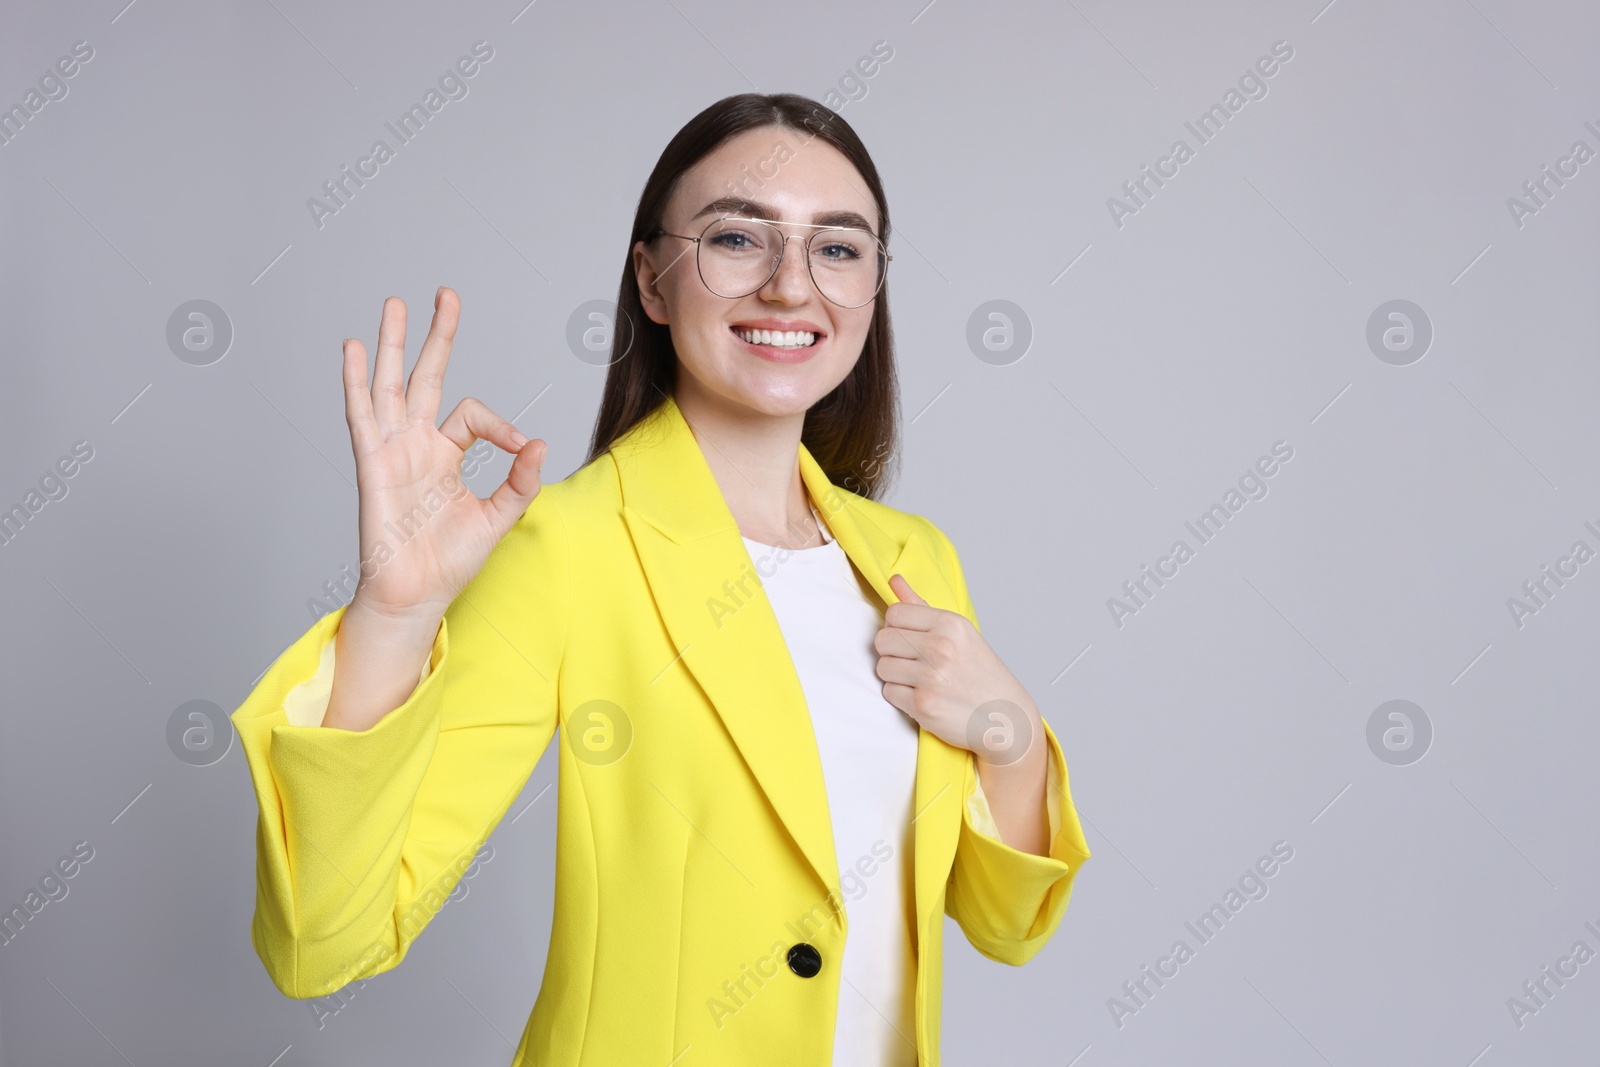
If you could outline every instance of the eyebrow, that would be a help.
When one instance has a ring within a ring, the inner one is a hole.
[[[734,196],[720,198],[711,202],[691,217],[692,221],[708,214],[737,215],[771,221],[780,221],[777,210],[770,205]],[[813,214],[812,223],[822,226],[840,226],[857,227],[873,233],[872,227],[867,219],[859,213],[851,211],[824,211]]]

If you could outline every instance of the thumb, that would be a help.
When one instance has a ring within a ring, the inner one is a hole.
[[[527,441],[516,456],[504,482],[496,489],[487,502],[497,536],[502,537],[509,532],[529,506],[541,487],[540,473],[547,451],[547,444],[541,440]]]
[[[890,577],[890,586],[902,602],[926,606],[926,602],[914,591],[903,575],[896,573]]]

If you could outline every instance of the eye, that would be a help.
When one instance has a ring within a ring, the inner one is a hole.
[[[843,241],[830,241],[812,251],[826,259],[837,260],[852,260],[861,258],[861,253],[857,248]]]
[[[742,252],[760,248],[760,242],[752,235],[744,231],[732,230],[723,230],[712,236],[708,240],[716,249],[732,252]]]

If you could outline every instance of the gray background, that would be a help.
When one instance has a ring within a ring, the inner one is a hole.
[[[1580,140],[1600,150],[1600,12],[1591,4],[1490,0],[1178,3],[739,5],[708,0],[362,5],[112,2],[5,7],[0,44],[0,104],[13,104],[79,39],[95,56],[0,154],[4,380],[0,504],[9,509],[80,439],[95,455],[0,554],[6,702],[0,758],[0,906],[9,910],[80,839],[95,855],[0,955],[0,1050],[9,1065],[507,1063],[543,973],[553,884],[553,762],[547,757],[492,840],[494,852],[396,970],[369,983],[332,1016],[276,994],[249,944],[256,809],[237,741],[209,766],[184,763],[166,739],[174,708],[197,699],[231,712],[272,659],[312,622],[306,602],[356,557],[356,496],[338,372],[342,337],[374,344],[381,300],[400,294],[421,322],[438,284],[456,287],[465,307],[443,408],[474,394],[549,444],[552,481],[580,465],[605,373],[568,350],[566,320],[585,301],[614,298],[632,210],[650,166],[675,129],[716,98],[752,88],[824,96],[881,39],[895,54],[841,110],[877,158],[896,220],[891,278],[907,426],[904,473],[887,502],[937,522],[960,549],[984,629],[1060,733],[1093,854],[1054,941],[1021,970],[985,961],[949,924],[943,1033],[948,1064],[1570,1064],[1594,1061],[1600,1016],[1600,959],[1518,1026],[1506,1001],[1581,939],[1599,951],[1595,689],[1600,562],[1590,562],[1520,628],[1506,602],[1600,523],[1596,281],[1600,160],[1589,163],[1520,227],[1506,202]],[[317,228],[305,204],[481,38],[495,57],[346,208]],[[1294,457],[1137,615],[1116,626],[1106,605],[1279,440]],[[1281,39],[1295,52],[1216,137],[1120,228],[1106,206]],[[194,298],[219,304],[235,332],[226,356],[206,367],[180,361],[165,341],[168,317]],[[1368,319],[1396,298],[1421,306],[1435,334],[1423,358],[1393,366],[1367,344]],[[1368,719],[1391,699],[1414,701],[1433,728],[1424,758],[1397,767],[1368,746]],[[1279,840],[1295,854],[1207,946],[1185,930]],[[994,298],[1020,306],[1033,333],[1028,351],[981,359],[967,344],[969,317]],[[1120,1027],[1107,1002],[1182,937],[1197,954]],[[508,466],[499,454],[469,482],[487,496]]]

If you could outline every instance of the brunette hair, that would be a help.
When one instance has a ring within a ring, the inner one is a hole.
[[[868,152],[853,129],[832,109],[801,95],[745,93],[726,97],[704,109],[679,130],[662,152],[643,189],[634,220],[620,284],[610,364],[586,462],[594,460],[673,392],[677,370],[677,357],[668,326],[654,322],[644,313],[632,261],[634,243],[658,238],[665,208],[682,174],[729,139],[748,130],[770,126],[784,127],[833,146],[854,165],[874,199],[880,220],[880,239],[887,245],[890,232],[889,211],[880,178]],[[801,440],[834,484],[871,499],[879,499],[892,477],[891,466],[898,460],[898,397],[887,284],[879,291],[862,353],[846,379],[806,411]]]

